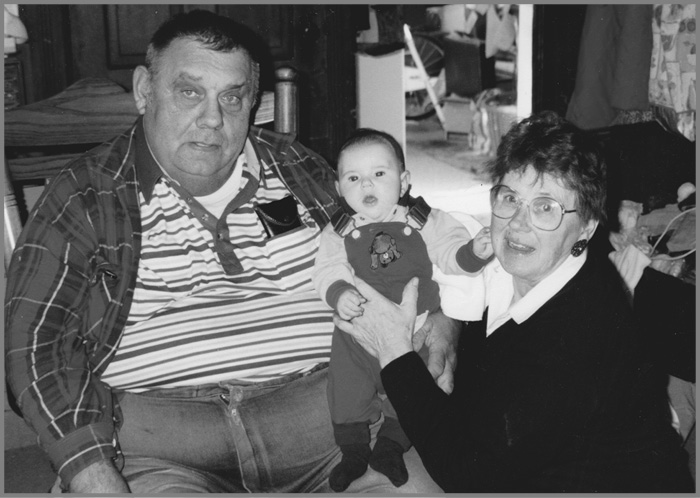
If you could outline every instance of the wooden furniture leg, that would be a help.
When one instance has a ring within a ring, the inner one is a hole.
[[[4,163],[4,180],[5,184],[4,193],[4,257],[5,270],[8,268],[12,253],[15,247],[17,239],[21,231],[22,227],[17,203],[7,166],[7,161],[5,158]]]

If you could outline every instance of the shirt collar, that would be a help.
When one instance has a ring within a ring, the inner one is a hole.
[[[516,303],[511,304],[514,295],[513,278],[498,264],[494,265],[493,273],[488,282],[491,291],[487,299],[487,304],[489,308],[487,328],[487,335],[492,332],[509,319],[513,319],[519,325],[529,318],[564,287],[584,265],[587,255],[587,250],[578,257],[568,256],[562,264],[553,272],[541,281]]]
[[[245,156],[245,162],[246,168],[252,178],[255,178],[261,180],[263,179],[262,172],[261,164],[255,149],[249,137],[246,141],[244,147],[243,151],[241,155]]]
[[[147,203],[151,200],[156,183],[162,178],[165,174],[154,157],[151,151],[146,138],[143,122],[143,116],[141,116],[136,123],[136,154],[135,163],[136,173],[141,190]],[[245,142],[243,153],[247,156],[247,168],[253,178],[260,178],[261,170],[257,155],[253,146],[249,138]]]
[[[143,121],[143,116],[141,116],[136,123],[136,151],[135,164],[136,174],[141,191],[143,194],[146,202],[150,202],[156,184],[163,175],[162,171],[151,152],[146,139]]]

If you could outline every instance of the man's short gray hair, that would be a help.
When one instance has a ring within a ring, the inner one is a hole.
[[[241,50],[246,56],[250,64],[255,102],[257,102],[260,83],[260,65],[266,49],[265,45],[258,35],[249,28],[229,18],[204,10],[194,10],[189,12],[178,14],[160,26],[151,39],[146,54],[146,65],[152,78],[159,72],[159,59],[165,49],[176,39],[188,38],[198,42],[212,50],[225,53],[229,53]]]

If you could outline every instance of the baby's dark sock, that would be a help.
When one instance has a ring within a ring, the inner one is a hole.
[[[366,472],[371,451],[369,444],[361,443],[356,444],[340,445],[342,456],[341,462],[332,469],[329,479],[330,488],[337,492],[341,492],[347,489],[352,482],[360,477]]]
[[[378,437],[369,460],[369,464],[371,468],[387,476],[394,486],[399,487],[406,483],[408,479],[408,474],[403,457],[404,450],[400,444],[386,437]]]

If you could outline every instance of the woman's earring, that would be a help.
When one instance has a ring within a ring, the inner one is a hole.
[[[588,243],[588,239],[583,239],[578,241],[572,246],[571,252],[572,256],[577,257],[581,255],[586,248]]]

